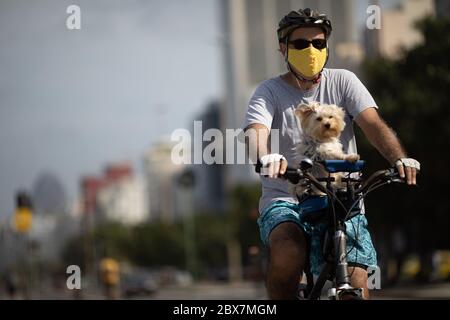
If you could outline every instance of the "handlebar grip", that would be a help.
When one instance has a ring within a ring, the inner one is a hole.
[[[256,165],[255,166],[255,172],[259,174],[261,173],[262,164],[258,158]]]
[[[289,167],[287,167],[286,171],[282,176],[292,183],[297,185],[303,176],[300,172],[300,170],[295,168]]]
[[[390,168],[385,171],[387,171],[386,175],[392,182],[399,183],[406,183],[406,176],[405,178],[401,178],[397,169],[393,167]]]
[[[290,167],[287,167],[287,168],[284,174],[280,176],[285,178],[291,182],[291,183],[296,184],[300,181],[301,175],[299,171],[299,169]],[[255,172],[259,174],[261,174],[262,163],[258,160],[255,166]]]

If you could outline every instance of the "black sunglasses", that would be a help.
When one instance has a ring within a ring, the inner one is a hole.
[[[322,49],[326,48],[327,43],[325,39],[314,39],[310,41],[305,39],[296,39],[288,42],[293,45],[295,49],[300,50],[307,48],[312,44],[314,48],[321,50]]]

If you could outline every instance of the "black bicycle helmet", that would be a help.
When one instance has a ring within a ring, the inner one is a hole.
[[[327,40],[331,34],[332,28],[330,20],[326,16],[325,14],[321,14],[309,8],[301,9],[297,11],[292,11],[282,19],[279,23],[279,27],[277,31],[279,42],[285,42],[287,37],[296,29],[300,27],[319,27],[323,29]]]

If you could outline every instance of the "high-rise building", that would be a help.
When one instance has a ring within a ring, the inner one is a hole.
[[[165,138],[164,140],[156,144],[145,153],[143,159],[143,163],[148,196],[149,206],[149,215],[151,220],[158,219],[167,222],[173,222],[177,214],[177,208],[175,199],[176,185],[176,177],[183,169],[185,165],[179,165],[174,163],[171,156],[173,147],[177,143]]]
[[[435,9],[436,15],[438,18],[442,18],[444,17],[449,18],[450,16],[450,1],[446,0],[435,0]]]
[[[410,48],[423,41],[422,36],[419,31],[415,29],[415,23],[421,19],[429,15],[434,15],[435,11],[435,2],[432,0],[403,0],[400,6],[390,9],[385,10],[381,7],[381,28],[371,30],[365,29],[365,38],[366,42],[365,46],[367,56],[371,57],[380,56],[386,57],[392,59],[396,59],[400,58],[401,50]]]
[[[225,204],[224,187],[224,165],[216,163],[209,164],[202,161],[202,163],[192,165],[191,168],[195,176],[194,193],[194,210],[202,212],[214,212],[219,213],[223,212]],[[222,132],[221,127],[221,115],[220,111],[221,107],[220,103],[216,102],[212,102],[199,116],[197,116],[195,121],[201,121],[202,127],[202,131],[205,132],[210,129],[214,130],[218,130]],[[208,145],[212,143],[215,148],[213,150],[214,156],[223,154],[223,145],[216,143],[219,141],[202,141],[202,150],[207,150]]]

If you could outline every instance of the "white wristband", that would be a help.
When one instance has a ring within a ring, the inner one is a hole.
[[[277,154],[269,154],[262,156],[260,159],[262,166],[260,174],[263,175],[269,175],[274,174],[270,172],[269,172],[268,168],[270,164],[275,162],[279,162],[282,160],[286,160],[286,159],[283,155]],[[278,172],[274,173],[276,174],[278,174]]]
[[[279,154],[269,154],[262,156],[260,160],[262,165],[262,166],[266,166],[273,162],[281,161],[282,160],[286,160],[284,156]]]
[[[417,160],[410,158],[402,158],[398,160],[397,160],[395,164],[396,166],[400,166],[402,165],[406,167],[410,167],[414,168],[418,170],[420,170],[420,164]]]

